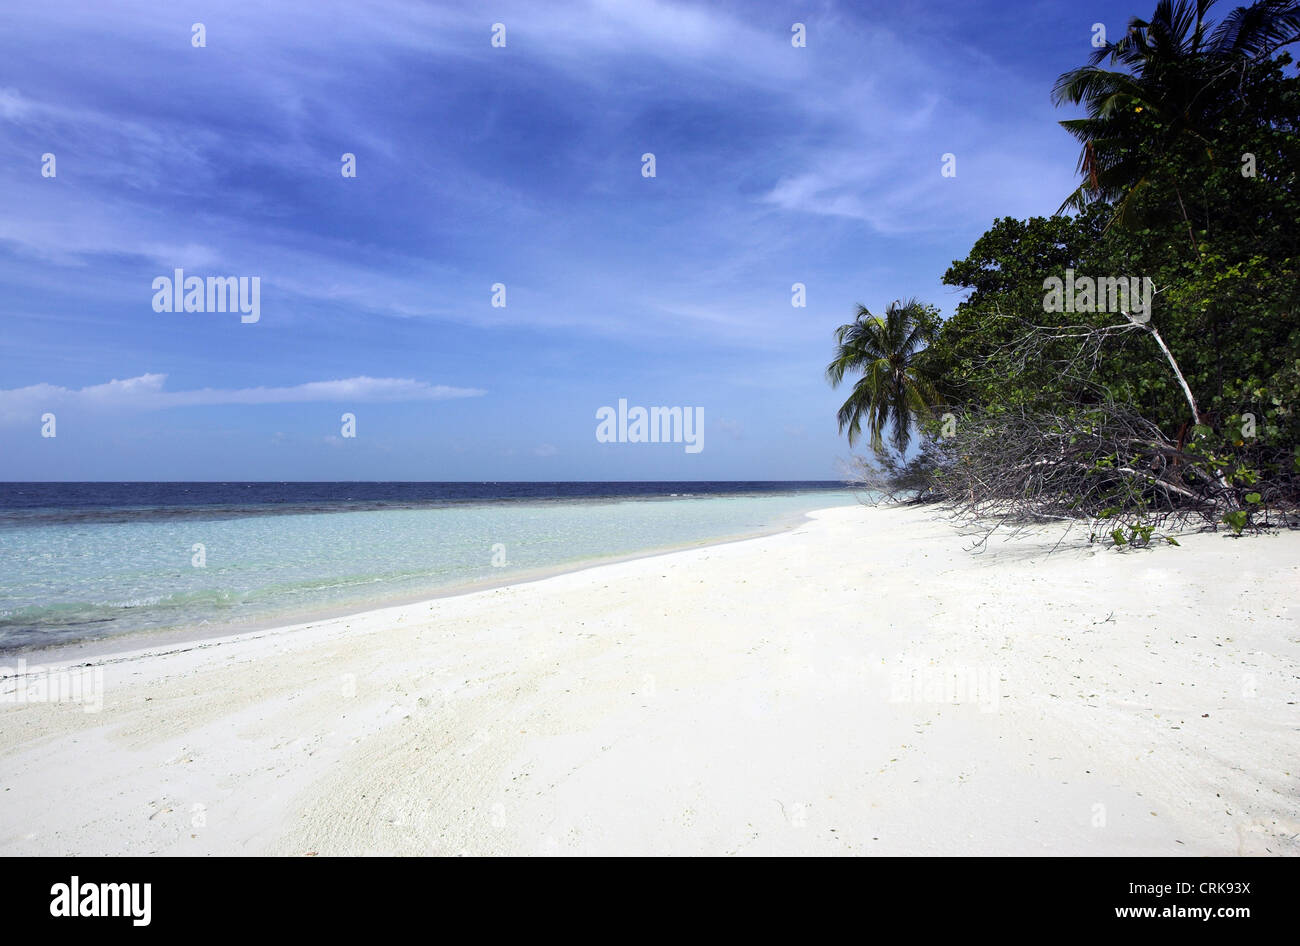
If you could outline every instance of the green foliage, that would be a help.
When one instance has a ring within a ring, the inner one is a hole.
[[[1235,534],[1240,535],[1248,523],[1249,519],[1248,513],[1244,510],[1235,510],[1223,514],[1222,521],[1229,525]]]
[[[1081,144],[1080,185],[1063,204],[1073,215],[997,220],[943,276],[944,284],[968,291],[951,318],[925,328],[928,344],[911,347],[903,359],[884,357],[876,379],[841,408],[840,422],[854,438],[860,416],[870,416],[875,446],[884,419],[916,414],[927,439],[940,438],[938,425],[900,381],[931,392],[940,409],[997,429],[1020,430],[1053,446],[1044,452],[989,449],[976,430],[965,429],[962,449],[981,455],[980,480],[954,455],[929,468],[940,495],[960,480],[977,508],[976,483],[1018,482],[1027,455],[1056,479],[1034,481],[1036,505],[1093,517],[1106,504],[1102,534],[1122,548],[1144,547],[1157,536],[1148,503],[1158,497],[1162,516],[1174,515],[1183,501],[1241,534],[1267,509],[1296,509],[1300,499],[1300,75],[1283,47],[1300,40],[1300,3],[1268,0],[1229,12],[1216,25],[1208,20],[1210,0],[1161,0],[1149,20],[1134,19],[1121,39],[1096,52],[1089,64],[1060,76],[1054,94],[1058,104],[1082,105],[1083,115],[1060,123]],[[1147,331],[1134,330],[1121,312],[1047,312],[1044,281],[1068,271],[1095,278],[1149,278],[1157,291]],[[1114,421],[1114,405],[1130,410],[1153,429],[1140,443],[1094,433],[1103,408]],[[1095,483],[1127,483],[1113,498]],[[1195,415],[1171,358],[1197,403]],[[1068,453],[1073,471],[1058,465]]]
[[[1157,524],[1145,520],[1144,516],[1139,513],[1129,515],[1126,520],[1110,528],[1109,535],[1115,547],[1121,549],[1129,548],[1134,549],[1147,548],[1156,538],[1174,546],[1180,545],[1174,538],[1157,533]],[[1106,508],[1097,516],[1100,521],[1119,519],[1126,512],[1119,506]],[[1098,535],[1094,528],[1091,538],[1095,541]]]
[[[1194,244],[1193,223],[1180,193],[1160,195],[1155,205],[1137,205],[1165,175],[1169,153],[1176,152],[1179,166],[1202,171],[1215,163],[1216,135],[1225,119],[1259,102],[1248,87],[1271,57],[1295,39],[1300,27],[1300,12],[1291,0],[1265,0],[1229,13],[1216,29],[1206,19],[1214,0],[1161,0],[1149,19],[1132,18],[1123,37],[1094,51],[1088,64],[1061,75],[1052,94],[1057,104],[1084,105],[1086,116],[1059,122],[1082,146],[1078,166],[1083,182],[1061,205],[1079,210],[1098,200],[1115,204],[1114,221],[1126,226],[1155,218],[1182,219]]]
[[[840,432],[847,430],[850,446],[860,437],[863,419],[867,420],[872,450],[878,454],[884,453],[884,429],[891,428],[891,445],[902,455],[912,440],[913,417],[922,416],[938,399],[928,375],[917,369],[915,362],[938,329],[938,311],[933,307],[911,300],[905,304],[898,301],[889,304],[883,317],[874,315],[863,306],[858,305],[855,321],[838,327],[835,334],[836,349],[834,358],[826,370],[826,376],[832,387],[838,387],[848,373],[861,371],[861,375],[837,415]]]
[[[1157,117],[1119,121],[1107,134],[1122,132],[1124,154],[1141,166],[1141,178],[1092,191],[1075,217],[1000,219],[945,274],[944,283],[970,291],[918,362],[948,406],[985,408],[1003,403],[1057,412],[1106,400],[1129,404],[1178,443],[1202,440],[1197,449],[1211,450],[1235,484],[1300,472],[1300,401],[1300,111],[1300,80],[1288,55],[1238,68],[1231,83],[1215,82],[1192,122],[1175,129]],[[1157,290],[1151,319],[1171,351],[1196,398],[1201,417],[1193,419],[1183,391],[1150,333],[1115,333],[1100,350],[1085,382],[1059,368],[1078,348],[1074,340],[1051,341],[1027,359],[1014,345],[1030,322],[1060,331],[1123,325],[1123,316],[1105,312],[1045,313],[1044,279],[1064,276],[1067,268],[1079,275],[1151,278]],[[1142,62],[1170,96],[1201,74],[1204,65],[1175,57],[1168,63]],[[1243,176],[1245,154],[1253,155],[1255,176]],[[1115,200],[1124,202],[1122,222],[1117,225]]]

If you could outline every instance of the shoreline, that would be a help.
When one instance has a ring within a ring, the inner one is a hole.
[[[1190,536],[1182,545],[1136,556],[1071,545],[1051,554],[1053,527],[970,554],[957,531],[925,510],[855,506],[821,508],[788,531],[576,570],[534,581],[277,630],[101,659],[103,711],[56,703],[0,703],[0,854],[332,855],[389,854],[1300,855],[1300,794],[1297,789],[1300,536]]]
[[[201,625],[138,631],[92,639],[9,650],[0,648],[0,686],[15,677],[5,672],[10,661],[24,660],[28,665],[59,667],[114,658],[121,659],[195,645],[291,631],[348,618],[357,618],[376,612],[518,585],[524,585],[597,567],[672,554],[676,552],[746,541],[787,532],[796,528],[822,509],[849,508],[849,503],[786,516],[758,531],[720,536],[688,543],[525,570],[518,574],[455,584],[433,591],[397,596],[390,600],[314,610],[231,625],[214,625],[209,631],[199,630]],[[49,659],[31,660],[33,656]]]

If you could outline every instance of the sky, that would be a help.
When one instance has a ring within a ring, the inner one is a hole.
[[[0,48],[0,480],[765,480],[838,478],[852,453],[834,418],[846,393],[825,383],[833,332],[861,304],[878,313],[892,300],[916,297],[950,313],[962,297],[941,276],[999,216],[1050,215],[1074,186],[1077,151],[1049,98],[1055,77],[1087,60],[1096,22],[1116,36],[1142,7],[1072,0],[692,3],[651,0],[516,2],[45,0],[5,6]],[[698,451],[677,443],[601,442],[596,413],[622,400],[630,407],[681,407],[704,418]],[[258,279],[256,322],[236,312],[157,311],[155,279],[186,276]]]

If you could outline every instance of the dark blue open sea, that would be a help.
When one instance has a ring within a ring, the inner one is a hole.
[[[197,628],[215,634],[327,612],[357,610],[604,559],[759,533],[795,519],[811,509],[854,503],[857,496],[842,482],[782,482],[312,483],[0,483],[0,650],[16,650],[152,631]]]

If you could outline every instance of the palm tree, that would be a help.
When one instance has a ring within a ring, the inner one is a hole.
[[[1157,141],[1166,146],[1192,141],[1213,160],[1211,137],[1215,123],[1235,106],[1244,74],[1288,44],[1300,41],[1300,0],[1262,0],[1237,8],[1211,33],[1206,17],[1215,0],[1160,0],[1150,20],[1133,18],[1124,37],[1093,52],[1089,65],[1061,74],[1052,93],[1055,104],[1084,104],[1088,117],[1059,122],[1083,147],[1077,168],[1084,180],[1059,208],[1080,210],[1097,199],[1117,204],[1114,222],[1125,222],[1135,196],[1148,185],[1156,154],[1164,148],[1142,149],[1142,143]],[[1127,71],[1100,68],[1106,59]]]
[[[850,446],[859,438],[864,415],[868,422],[871,448],[879,454],[884,450],[883,431],[887,425],[891,427],[891,444],[902,454],[910,443],[913,416],[932,406],[937,400],[934,387],[915,366],[915,358],[925,347],[936,323],[934,310],[913,299],[904,304],[898,301],[889,304],[883,317],[873,315],[863,305],[858,305],[854,322],[840,326],[835,333],[836,353],[825,374],[832,387],[838,387],[848,371],[863,371],[837,415],[840,433],[847,428]]]

